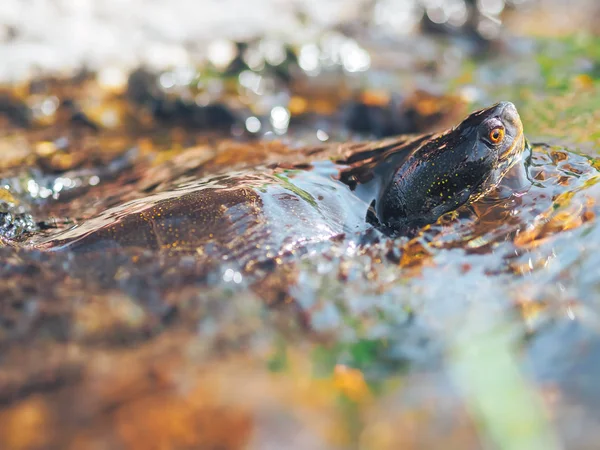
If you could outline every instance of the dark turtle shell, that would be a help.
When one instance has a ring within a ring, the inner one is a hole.
[[[456,127],[441,134],[391,139],[367,144],[334,144],[316,148],[288,151],[275,163],[246,167],[236,172],[190,177],[174,185],[161,187],[157,191],[106,210],[75,227],[49,236],[35,238],[33,242],[38,248],[81,252],[102,251],[113,248],[131,247],[206,255],[215,258],[234,260],[242,264],[278,255],[304,246],[309,243],[329,240],[338,236],[359,236],[373,226],[389,234],[407,233],[480,196],[495,186],[520,157],[524,146],[521,122],[514,106],[505,102],[472,114]]]

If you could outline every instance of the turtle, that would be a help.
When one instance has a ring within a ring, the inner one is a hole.
[[[456,126],[442,133],[395,137],[376,142],[329,144],[305,149],[290,149],[261,163],[220,172],[205,170],[198,176],[188,174],[177,182],[103,211],[74,227],[34,239],[33,246],[48,251],[70,251],[81,253],[134,247],[171,253],[184,253],[234,261],[243,264],[276,257],[312,243],[342,238],[358,238],[371,230],[392,237],[408,235],[423,226],[433,223],[441,216],[481,197],[498,186],[504,178],[524,179],[523,156],[526,143],[520,118],[515,106],[509,102],[502,102],[472,113]]]

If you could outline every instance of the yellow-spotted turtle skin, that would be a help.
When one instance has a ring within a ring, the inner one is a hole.
[[[429,138],[394,170],[391,177],[382,175],[375,207],[377,217],[381,224],[392,230],[425,225],[436,221],[441,215],[481,196],[499,183],[501,179],[522,155],[525,145],[522,125],[516,109],[512,103],[502,102],[490,108],[474,113],[455,128],[439,136]]]
[[[303,246],[308,243],[328,240],[340,236],[358,236],[374,227],[390,235],[403,234],[437,220],[441,215],[481,196],[497,185],[510,168],[520,163],[525,144],[521,122],[515,107],[511,103],[503,102],[472,114],[457,126],[441,134],[394,138],[372,143],[329,144],[319,148],[299,149],[279,162],[246,167],[239,171],[216,174],[201,173],[197,178],[188,176],[184,181],[106,210],[71,228],[33,240],[33,245],[44,250],[86,252],[128,247],[189,253],[245,263],[271,257]]]

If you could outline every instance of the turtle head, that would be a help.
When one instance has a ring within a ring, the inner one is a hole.
[[[478,133],[475,137],[476,146],[473,150],[472,155],[477,158],[491,161],[492,174],[491,181],[497,183],[521,156],[525,147],[525,141],[522,122],[515,106],[510,102],[501,102],[491,107],[478,111],[470,116],[458,127],[468,134],[470,126]]]
[[[473,113],[457,126],[424,142],[401,166],[396,169],[388,184],[381,190],[375,205],[377,218],[384,226],[394,229],[419,226],[435,222],[439,216],[481,196],[497,185],[508,171],[520,158],[525,146],[522,123],[514,105],[509,102],[501,102],[490,107]]]

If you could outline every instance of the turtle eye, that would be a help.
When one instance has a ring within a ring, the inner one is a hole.
[[[503,127],[496,127],[490,131],[489,134],[489,138],[492,143],[497,144],[503,140],[505,133],[505,131]]]

